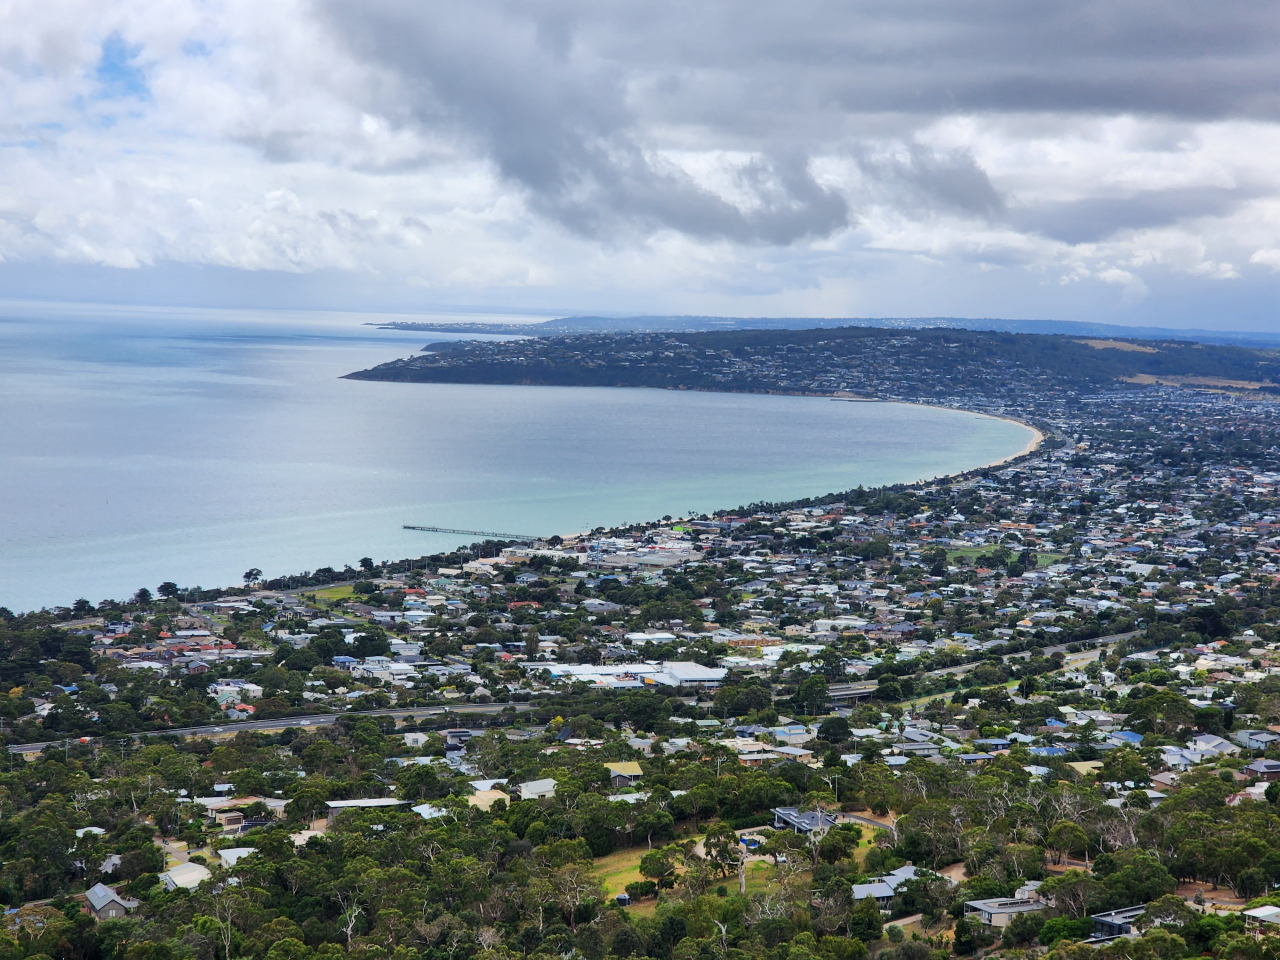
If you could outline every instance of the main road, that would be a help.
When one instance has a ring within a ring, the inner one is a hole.
[[[364,716],[376,716],[391,717],[400,720],[410,717],[419,718],[427,716],[456,715],[461,720],[467,715],[492,715],[501,713],[510,707],[518,713],[533,709],[529,704],[492,703],[488,704],[469,704],[458,707],[429,707],[381,709],[274,719],[252,720],[185,728],[173,728],[112,736],[89,738],[93,740],[110,740],[161,736],[204,737],[234,734],[243,731],[276,731],[284,729],[328,725],[343,717]],[[69,738],[37,743],[9,745],[9,752],[17,754],[38,753],[51,746],[61,746],[78,738]]]

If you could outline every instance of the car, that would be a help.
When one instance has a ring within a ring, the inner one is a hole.
[[[298,722],[298,726],[308,726],[311,722],[308,720],[302,720]]]
[[[212,731],[216,733],[219,732],[223,732],[223,728],[221,727],[214,727]]]

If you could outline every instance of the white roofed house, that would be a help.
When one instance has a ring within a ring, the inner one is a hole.
[[[519,799],[524,800],[553,798],[555,796],[556,784],[555,779],[547,778],[519,784],[517,788]]]
[[[257,852],[255,847],[236,847],[234,848],[226,848],[218,851],[219,860],[224,868],[233,868],[241,859]]]
[[[212,875],[208,869],[201,865],[187,862],[178,864],[159,875],[159,879],[167,892],[180,888],[193,890]]]
[[[969,901],[965,903],[965,916],[976,915],[984,925],[994,927],[1001,930],[1008,926],[1017,914],[1037,911],[1045,909],[1047,905],[1038,892],[1040,881],[1030,881],[1017,891],[1014,897]]]

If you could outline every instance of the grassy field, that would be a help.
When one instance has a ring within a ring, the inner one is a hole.
[[[648,850],[646,846],[638,846],[633,848],[622,850],[596,860],[592,871],[600,880],[604,887],[606,894],[611,897],[624,892],[627,884],[643,880],[638,868],[640,860]]]
[[[973,559],[983,554],[990,554],[994,547],[990,546],[982,547],[975,546],[947,550],[948,561],[953,562],[959,557],[965,557],[972,564]],[[1067,554],[1055,553],[1037,553],[1038,567],[1046,567],[1061,562]]]
[[[328,601],[337,601],[347,599],[353,595],[352,585],[346,585],[319,589],[315,591],[317,599]]]
[[[641,858],[648,852],[646,847],[640,846],[630,849],[622,850],[596,860],[592,871],[600,880],[606,893],[610,898],[624,892],[627,884],[643,880],[638,868]],[[764,892],[773,882],[774,869],[771,863],[762,860],[750,862],[747,866],[747,894],[752,895]],[[656,909],[656,899],[649,899],[635,904],[627,910],[632,913],[644,915],[653,913]],[[722,881],[732,894],[737,891],[738,879],[735,873]],[[712,885],[712,891],[720,883]]]

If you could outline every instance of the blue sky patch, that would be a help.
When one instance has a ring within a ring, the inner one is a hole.
[[[114,33],[102,44],[102,54],[96,70],[96,77],[99,83],[102,98],[126,98],[149,99],[150,93],[145,74],[135,60],[142,47],[128,45],[120,35]]]

